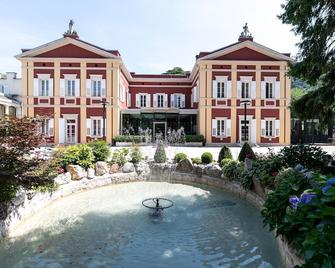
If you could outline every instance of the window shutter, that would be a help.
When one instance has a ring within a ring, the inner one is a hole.
[[[91,79],[86,79],[86,91],[87,97],[90,97],[91,95]]]
[[[146,107],[151,107],[151,95],[150,94],[146,94],[147,98],[146,96]]]
[[[164,99],[163,97],[164,101],[164,107],[168,107],[167,99],[168,95],[166,94],[164,94]]]
[[[266,97],[266,82],[265,81],[261,81],[261,99],[265,99]]]
[[[75,96],[81,96],[80,91],[80,79],[75,79]]]
[[[140,107],[140,95],[138,94],[136,94],[136,107]]]
[[[275,97],[276,99],[280,99],[280,81],[277,81],[273,84],[275,84]]]
[[[279,137],[280,133],[280,120],[275,120],[275,136],[278,137]]]
[[[175,96],[176,95],[172,94],[170,96],[171,107],[175,107]]]
[[[256,81],[251,81],[251,94],[250,95],[252,99],[255,99],[256,97]]]
[[[54,119],[49,119],[49,136],[54,136]]]
[[[231,119],[227,119],[226,122],[226,132],[225,132],[227,137],[230,137],[231,135]]]
[[[232,82],[231,81],[227,81],[226,83],[227,87],[226,85],[227,90],[226,88],[227,95],[226,95],[229,100],[231,97],[231,92]]]
[[[107,123],[106,119],[101,119],[101,128],[102,132],[101,130],[101,136],[103,136],[104,131],[105,133],[106,135],[107,133]],[[104,123],[105,125],[105,130],[103,129]]]
[[[154,105],[152,105],[156,108],[157,107],[157,103],[158,95],[156,94],[153,95],[154,101]]]
[[[65,96],[65,79],[60,79],[60,96],[63,97]]]
[[[102,97],[106,97],[106,81],[107,80],[103,79],[101,81],[101,93]]]
[[[86,124],[87,132],[87,136],[89,136],[90,138],[91,134],[91,119],[86,119]]]
[[[53,96],[54,95],[53,90],[53,78],[50,78],[49,81],[49,96]]]
[[[182,108],[185,108],[185,95],[182,95],[181,99],[182,101],[182,105],[181,103]]]
[[[241,98],[241,88],[242,82],[241,81],[237,81],[237,98]]]
[[[217,136],[217,120],[216,119],[212,119],[212,136]]]
[[[40,87],[39,83],[39,79],[38,78],[34,78],[33,87],[33,96],[35,96],[35,97],[39,96],[39,85]]]
[[[59,118],[59,141],[61,144],[65,142],[65,122],[64,118]]]
[[[127,94],[127,106],[130,107],[131,107],[131,95],[129,91]]]
[[[212,98],[217,98],[217,81],[215,80],[212,81],[213,87],[212,94],[213,94]]]
[[[263,136],[264,138],[265,134],[265,120],[261,120],[261,136]]]

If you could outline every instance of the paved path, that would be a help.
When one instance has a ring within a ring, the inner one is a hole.
[[[212,153],[214,160],[218,160],[218,155],[221,147],[193,147],[173,146],[168,146],[166,149],[167,156],[169,159],[173,159],[176,153],[183,152],[191,158],[196,157],[200,157],[202,153],[207,151]],[[153,159],[156,148],[155,146],[141,146],[140,149],[144,156],[149,159]],[[280,146],[274,147],[253,147],[254,152],[259,153],[267,153],[270,148],[277,152],[284,147]],[[233,158],[236,160],[240,151],[241,147],[230,147],[232,154]],[[327,153],[331,154],[335,154],[335,146],[321,146]],[[112,147],[112,150],[119,149],[123,147]]]

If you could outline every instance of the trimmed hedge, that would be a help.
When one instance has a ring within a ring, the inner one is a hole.
[[[242,147],[238,157],[238,159],[240,162],[244,162],[245,158],[254,159],[255,157],[255,155],[250,145],[248,144],[250,143],[245,142]]]
[[[218,159],[218,163],[221,164],[222,160],[225,159],[232,159],[232,155],[230,149],[226,146],[224,145],[221,149],[219,153]]]
[[[143,136],[137,135],[121,135],[114,137],[113,141],[114,140],[116,142],[127,142],[138,143],[145,142],[145,140]]]
[[[199,134],[200,135],[186,135],[186,142],[203,142],[204,140],[204,136]]]
[[[213,155],[209,152],[205,152],[201,155],[201,159],[202,163],[207,164],[209,164],[213,162]]]
[[[187,159],[187,155],[184,153],[177,153],[174,158],[174,160],[177,164],[178,163],[183,160],[186,159]]]

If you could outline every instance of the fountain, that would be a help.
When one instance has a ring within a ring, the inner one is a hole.
[[[172,207],[174,205],[173,201],[170,200],[166,198],[161,198],[155,197],[157,198],[148,198],[142,201],[142,204],[143,206],[152,210],[152,216],[160,216],[162,211],[165,209]]]

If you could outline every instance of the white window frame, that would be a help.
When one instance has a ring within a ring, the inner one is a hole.
[[[76,95],[76,83],[75,79],[65,79],[65,96],[68,97],[75,97]]]
[[[217,82],[216,80],[217,86],[217,94],[216,98],[219,99],[226,99],[227,97],[227,85],[226,81],[224,81],[218,80]]]
[[[50,92],[49,85],[49,79],[43,78],[39,78],[39,96],[45,97],[49,96]]]
[[[171,106],[174,108],[184,108],[185,106],[185,94],[179,93],[175,93],[171,95]],[[180,105],[177,105],[179,101]],[[177,98],[177,103],[176,101]]]
[[[92,87],[91,85],[92,91],[91,96],[94,97],[102,97],[102,79],[96,78],[92,79],[91,78]]]
[[[275,85],[274,81],[267,80],[269,81],[265,81],[265,99],[275,99]],[[268,86],[270,91],[271,89],[271,97],[269,97],[267,93],[268,93]]]
[[[103,119],[100,117],[91,117],[91,137],[102,137],[103,129]]]
[[[225,137],[226,135],[226,119],[218,118],[216,118],[217,125],[216,128],[217,135],[215,136],[220,137]]]
[[[0,94],[3,95],[4,95],[5,91],[5,86],[4,85],[0,85]]]
[[[48,136],[50,135],[49,130],[49,125],[50,119],[42,119],[40,125],[40,133],[44,135],[44,136]]]
[[[251,82],[249,81],[241,81],[241,99],[251,99]],[[242,94],[244,93],[249,93],[247,94]],[[243,96],[243,95],[247,95],[248,96]]]
[[[142,108],[146,108],[147,106],[147,99],[148,95],[146,94],[139,94],[139,107]],[[144,105],[142,105],[142,100],[143,102]]]
[[[166,107],[164,105],[164,100],[165,94],[157,94],[155,95],[156,101],[156,107],[158,108],[162,108]],[[160,99],[161,97],[161,101]]]
[[[265,120],[265,137],[271,137],[271,138],[276,136],[275,133],[276,132],[275,125],[275,119],[271,118],[267,118],[263,120]]]

